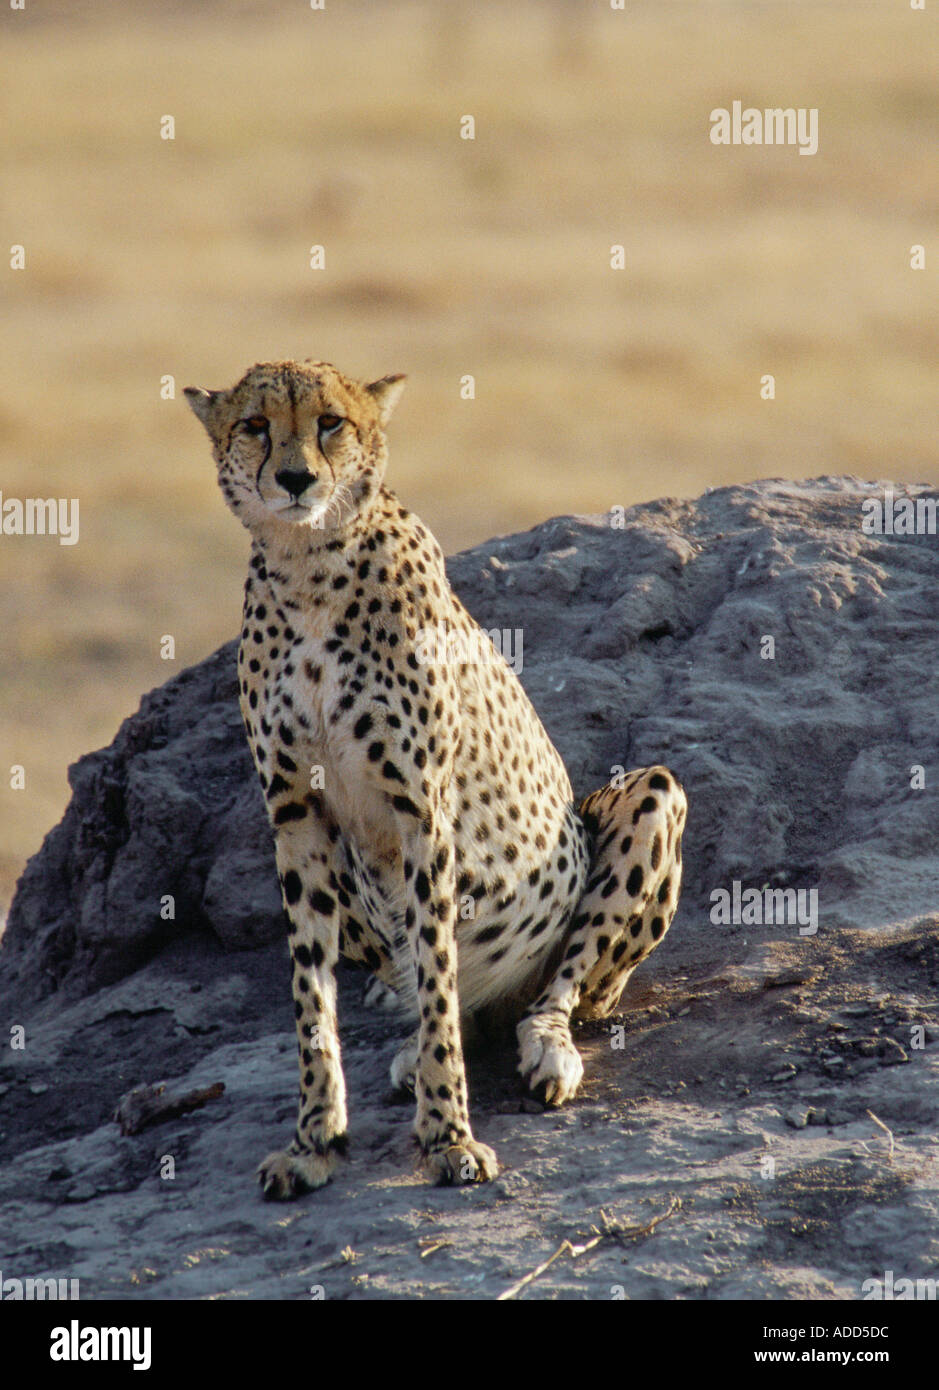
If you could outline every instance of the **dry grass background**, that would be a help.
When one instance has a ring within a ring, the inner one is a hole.
[[[27,270],[2,274],[4,349],[0,388],[0,485],[6,496],[78,496],[82,539],[72,548],[48,538],[0,537],[0,599],[6,660],[0,696],[0,766],[26,764],[27,792],[0,789],[0,897],[64,807],[67,763],[108,740],[144,692],[236,632],[246,539],[217,496],[206,440],[181,399],[160,400],[163,373],[183,384],[228,385],[255,359],[318,355],[357,375],[407,370],[412,380],[392,427],[391,482],[452,550],[564,511],[586,512],[754,477],[839,472],[936,481],[936,4],[921,13],[892,3],[641,3],[614,12],[604,0],[547,3],[326,3],[154,5],[28,0],[26,12],[3,12],[0,60],[5,160],[1,242],[27,246]],[[820,151],[811,159],[785,148],[713,148],[707,140],[711,108],[746,103],[819,107]],[[927,245],[928,270],[909,270],[911,244]],[[760,401],[759,377],[776,374],[777,400]],[[326,271],[308,268],[311,244],[326,245]],[[162,634],[176,636],[176,662],[159,660]],[[609,269],[610,244],[625,245],[626,270]],[[460,400],[461,374],[476,376],[477,400]],[[457,138],[464,113],[476,117],[475,142]],[[164,114],[175,116],[175,142],[158,138]]]

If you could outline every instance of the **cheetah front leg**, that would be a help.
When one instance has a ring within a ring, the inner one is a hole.
[[[429,834],[425,829],[415,832],[414,822],[404,826],[404,874],[407,890],[406,927],[415,967],[420,1018],[414,1059],[414,1040],[409,1040],[408,1061],[415,1060],[416,1133],[430,1176],[439,1184],[462,1184],[492,1179],[499,1171],[494,1151],[474,1139],[470,1126],[460,1026],[455,935],[455,876],[453,847],[439,820],[431,815]]]
[[[586,888],[569,927],[560,967],[519,1025],[520,1071],[531,1090],[540,1090],[548,1104],[559,1105],[575,1095],[583,1075],[583,1063],[571,1037],[569,1022],[574,1011],[585,1017],[603,1017],[614,1009],[630,974],[664,937],[677,906],[681,873],[681,837],[687,809],[684,792],[668,769],[658,766],[633,772],[623,788],[607,786],[588,796],[580,812],[593,841],[593,860]]]
[[[265,1198],[286,1199],[326,1184],[346,1146],[346,1095],[337,1026],[335,965],[338,957],[341,911],[336,892],[342,891],[334,865],[333,845],[320,807],[310,801],[299,831],[294,829],[295,820],[277,830],[276,856],[288,922],[300,1074],[300,1101],[295,1137],[286,1150],[269,1154],[257,1168]]]

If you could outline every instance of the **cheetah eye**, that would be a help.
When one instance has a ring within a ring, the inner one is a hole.
[[[269,428],[269,423],[265,416],[260,415],[256,415],[240,421],[245,432],[254,435],[259,435],[267,432]]]
[[[320,434],[333,434],[344,422],[344,418],[331,414],[323,414],[318,417],[318,425]]]

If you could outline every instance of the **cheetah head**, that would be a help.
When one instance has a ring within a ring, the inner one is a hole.
[[[212,440],[220,487],[230,508],[248,529],[259,536],[280,533],[282,540],[290,535],[283,528],[304,528],[315,532],[336,531],[367,509],[382,485],[387,459],[384,428],[403,389],[405,378],[396,374],[367,384],[348,379],[327,363],[308,360],[255,364],[232,389],[214,391],[187,387],[184,394]]]

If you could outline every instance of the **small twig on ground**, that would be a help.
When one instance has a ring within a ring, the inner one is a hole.
[[[869,1109],[865,1112],[877,1126],[888,1136],[889,1146],[888,1162],[892,1162],[894,1155],[895,1143],[893,1134],[889,1127]]]
[[[602,1242],[609,1239],[628,1240],[649,1234],[662,1222],[672,1215],[681,1205],[680,1199],[673,1196],[667,1210],[640,1226],[630,1226],[614,1220],[601,1211],[604,1228],[601,1232],[595,1227],[590,1228],[597,1234],[582,1244],[575,1244],[566,1238],[556,1251],[544,1262],[496,1297],[498,1302],[513,1298],[548,1269],[561,1255],[568,1254],[576,1258],[595,1248]]]
[[[453,1240],[430,1237],[421,1237],[418,1242],[420,1250],[420,1259],[425,1258],[439,1250],[453,1245]]]

